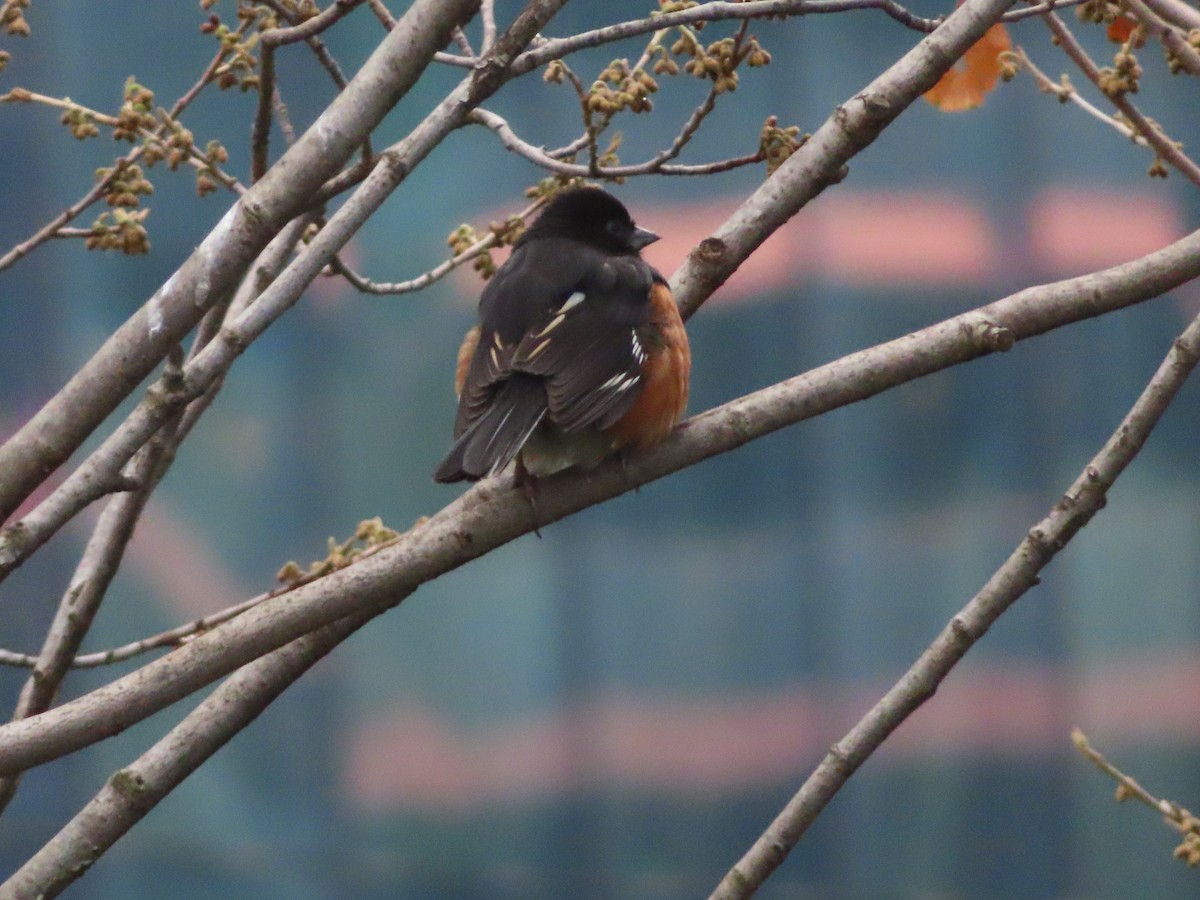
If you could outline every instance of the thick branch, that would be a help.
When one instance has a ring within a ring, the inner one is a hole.
[[[118,732],[267,652],[335,620],[367,608],[394,607],[420,585],[540,526],[794,423],[867,398],[908,381],[1011,346],[1016,341],[1149,299],[1200,275],[1200,231],[1163,249],[1127,264],[1066,281],[1030,288],[994,303],[870,349],[861,351],[714,409],[685,423],[657,450],[626,462],[614,461],[586,475],[570,472],[544,479],[539,489],[537,522],[523,493],[510,477],[488,479],[374,555],[328,577],[261,604],[177,650],[104,687],[40,715],[0,727],[0,775],[16,772],[74,751]]]
[[[1170,23],[1180,28],[1187,30],[1200,28],[1200,11],[1180,0],[1146,0],[1145,5],[1149,6],[1155,13]]]
[[[949,623],[912,666],[873,707],[833,748],[779,815],[717,887],[709,900],[739,900],[750,897],[783,860],[839,789],[897,727],[931,697],[951,670],[1009,607],[1039,582],[1039,574],[1105,504],[1107,492],[1138,452],[1200,358],[1200,316],[1178,338],[1144,391],[1111,437],[1045,517],[1037,523],[984,587]]]
[[[146,501],[158,480],[160,465],[172,436],[169,429],[164,429],[159,439],[146,445],[134,463],[134,477],[139,483],[136,489],[114,498],[101,515],[80,559],[65,596],[61,599],[30,677],[23,687],[12,717],[17,720],[42,712],[50,707],[118,568]],[[0,778],[0,813],[6,808],[18,788],[18,776]]]
[[[672,286],[685,316],[690,316],[765,239],[828,186],[845,178],[847,162],[870,144],[897,117],[931,87],[965,53],[1000,16],[1013,0],[967,0],[937,29],[842,106],[813,133],[714,234],[693,251],[673,277]]]
[[[62,598],[41,650],[33,665],[35,670],[23,688],[12,718],[21,719],[49,708],[69,667],[79,665],[77,652],[119,566],[147,500],[173,461],[175,451],[221,388],[220,379],[156,434],[134,459],[132,479],[136,488],[113,498],[99,518],[73,576],[66,595]],[[311,217],[305,215],[293,221],[270,242],[230,303],[212,306],[197,331],[188,359],[193,360],[216,335],[227,310],[236,315],[278,275],[303,233]],[[18,777],[0,779],[0,810],[4,809],[18,788]],[[166,644],[164,634],[139,642],[139,651]],[[134,655],[127,647],[103,655],[106,663]],[[172,379],[182,378],[174,352],[170,363]],[[210,617],[209,627],[237,613]],[[194,623],[195,630],[205,626],[204,619]]]
[[[85,873],[111,846],[179,784],[256,717],[304,672],[374,615],[370,612],[361,612],[328,625],[277,650],[233,674],[181,722],[137,760],[113,774],[98,794],[0,888],[0,897],[54,897]]]

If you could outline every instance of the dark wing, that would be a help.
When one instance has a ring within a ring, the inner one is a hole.
[[[500,382],[488,407],[457,437],[450,451],[434,472],[434,480],[441,482],[452,482],[466,479],[475,480],[503,469],[512,460],[545,415],[546,403],[544,387],[536,377],[515,373]]]
[[[613,256],[597,251],[587,251],[587,265],[568,283],[558,285],[558,300],[526,329],[512,357],[513,369],[545,378],[549,421],[567,433],[592,426],[605,429],[628,411],[638,395],[645,352],[636,333],[650,318],[649,294],[655,272],[636,255]],[[540,251],[555,251],[553,240],[534,245]]]
[[[629,410],[638,395],[645,352],[636,332],[650,317],[649,297],[654,271],[637,256],[612,256],[567,239],[546,238],[520,246],[485,288],[480,304],[480,335],[463,382],[455,428],[456,443],[434,475],[440,481],[482,477],[505,467],[544,418],[566,432],[592,426],[607,428]]]
[[[641,384],[641,368],[646,356],[636,331],[648,319],[649,274],[642,278],[638,259],[610,258],[583,284],[566,297],[542,327],[526,335],[516,349],[512,363],[517,370],[544,377],[549,420],[563,431],[571,432],[592,426],[604,429],[620,418],[635,401]]]

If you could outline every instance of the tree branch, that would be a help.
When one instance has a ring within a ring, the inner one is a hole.
[[[460,83],[408,136],[382,154],[370,175],[263,294],[234,321],[224,326],[210,344],[185,366],[178,383],[153,387],[142,401],[87,460],[29,515],[0,531],[0,579],[10,573],[67,520],[99,497],[113,490],[118,471],[178,407],[198,398],[220,381],[242,352],[299,299],[303,291],[404,179],[449,133],[461,126],[474,106],[488,97],[511,77],[508,67],[498,60],[512,58],[518,35],[532,35],[566,0],[536,0],[515,22],[477,72]]]
[[[495,44],[497,29],[494,4],[494,0],[483,0],[481,7],[482,33],[481,44],[481,53],[487,54]]]
[[[1200,320],[1198,316],[1175,342],[1160,367],[1114,433],[1051,510],[1031,530],[1006,561],[873,708],[834,746],[775,820],[723,879],[709,900],[739,900],[750,897],[783,860],[835,794],[886,738],[933,694],[952,669],[996,621],[1017,600],[1039,582],[1039,574],[1105,504],[1107,492],[1138,452],[1200,358]]]
[[[1139,146],[1150,148],[1148,141],[1134,129],[1124,122],[1102,110],[1083,97],[1065,77],[1061,83],[1053,80],[1035,64],[1022,47],[1017,47],[1012,53],[1012,58],[1033,77],[1039,88],[1044,92],[1053,94],[1059,101],[1069,101],[1089,115]]]
[[[675,12],[623,22],[564,38],[547,39],[519,56],[513,65],[517,74],[523,74],[551,61],[581,50],[594,48],[609,43],[676,26],[736,19],[749,19],[841,13],[851,11],[880,10],[910,29],[928,34],[934,32],[946,21],[945,17],[926,18],[918,16],[894,0],[745,0],[745,2],[711,2]],[[1031,6],[1007,12],[996,20],[1010,22],[1044,14],[1052,10],[1078,6],[1086,0],[1046,0]],[[470,59],[462,58],[450,62],[465,66],[471,65]]]
[[[98,794],[61,830],[0,887],[0,894],[7,897],[54,897],[85,873],[112,845],[195,770],[249,723],[310,667],[375,614],[367,610],[332,623],[276,650],[233,674],[181,722],[137,760],[113,774]]]
[[[1175,142],[1171,140],[1157,124],[1147,119],[1125,95],[1105,92],[1108,99],[1119,110],[1133,129],[1144,138],[1160,159],[1170,164],[1196,186],[1200,188],[1200,167],[1185,154]],[[1057,42],[1068,56],[1094,85],[1103,92],[1101,85],[1100,70],[1071,32],[1055,13],[1046,14],[1045,20]]]
[[[690,254],[672,279],[672,288],[686,319],[715,291],[760,244],[828,186],[845,178],[847,162],[870,144],[894,120],[933,85],[980,38],[1010,4],[1012,0],[967,0],[948,17],[945,23],[834,112],[709,238]]]
[[[571,177],[613,179],[652,174],[668,176],[712,174],[763,161],[762,152],[709,163],[686,165],[671,165],[666,162],[678,154],[686,140],[677,138],[671,147],[664,150],[651,159],[639,164],[616,166],[585,165],[565,162],[530,144],[518,137],[504,118],[480,107],[471,113],[469,121],[483,126],[494,132],[505,147],[546,170]]]
[[[890,4],[892,0],[749,0],[745,2],[727,2],[716,0],[683,10],[615,24],[565,38],[545,40],[532,49],[521,54],[514,62],[514,69],[518,74],[533,70],[548,62],[581,50],[676,26],[736,19],[746,19],[875,8]]]
[[[277,0],[265,0],[282,19],[293,23],[292,27],[279,27],[263,32],[261,39],[260,81],[258,106],[252,128],[251,145],[251,180],[256,181],[267,170],[270,120],[271,108],[275,108],[285,134],[291,126],[279,112],[282,105],[275,77],[274,53],[278,47],[301,41],[306,42],[319,63],[328,73],[338,90],[344,90],[348,82],[340,67],[318,35],[339,21],[360,4],[364,0],[338,0],[315,16],[303,19],[292,9]],[[369,137],[362,143],[364,159],[373,157]],[[461,28],[456,26],[453,32],[461,32]]]
[[[1164,20],[1150,5],[1142,0],[1127,0],[1126,5],[1128,12],[1144,25],[1149,34],[1159,40],[1179,61],[1189,74],[1196,76],[1200,75],[1200,53],[1188,43],[1186,31],[1175,25]],[[1165,7],[1166,11],[1174,13],[1175,7]],[[1200,23],[1196,23],[1191,28],[1200,28]],[[1200,18],[1194,9],[1190,11]]]
[[[34,672],[23,688],[12,718],[21,719],[49,708],[68,669],[81,665],[76,655],[123,557],[125,550],[148,499],[174,459],[175,451],[222,387],[219,380],[165,425],[131,462],[134,489],[114,498],[99,518],[77,567],[66,594],[61,600],[39,655],[33,661]],[[187,359],[192,360],[215,335],[227,310],[237,314],[279,273],[310,220],[305,215],[292,222],[271,241],[229,305],[213,305],[200,327]],[[179,629],[138,642],[135,650],[125,646],[103,655],[105,663],[115,662],[184,637]],[[7,806],[18,786],[18,777],[0,778],[0,813]],[[242,610],[237,607],[192,623],[194,631],[226,620]],[[173,354],[170,377],[177,380],[183,376]],[[11,662],[18,656],[0,650],[0,661]]]
[[[337,619],[368,608],[382,610],[398,604],[418,586],[538,527],[795,423],[878,394],[897,385],[1012,346],[1013,342],[1147,300],[1200,275],[1200,231],[1126,265],[1030,289],[878,346],[858,352],[711,410],[684,423],[658,449],[625,462],[612,461],[589,473],[566,472],[540,481],[536,522],[524,493],[509,476],[484,480],[430,518],[364,560],[278,598],[268,600],[133,673],[38,716],[0,727],[0,775],[11,774],[69,753],[117,733],[257,657]]]
[[[144,152],[144,146],[138,146],[116,161],[110,171],[79,199],[60,213],[28,239],[17,244],[0,258],[0,272],[9,267],[45,241],[58,236],[63,227],[74,219],[103,195],[118,175],[129,165],[135,162]],[[213,78],[216,71],[231,50],[222,46],[193,85],[176,100],[167,115],[168,119],[175,120]],[[0,515],[0,523],[5,516]],[[162,133],[161,126],[158,133]]]
[[[356,273],[335,256],[331,264],[332,270],[343,277],[357,290],[374,295],[397,295],[420,290],[440,280],[454,270],[495,246],[500,241],[501,233],[491,228],[486,235],[475,242],[471,246],[435,267],[411,279],[401,282],[375,282]],[[524,221],[546,203],[547,197],[542,195],[516,215],[517,219]]]
[[[80,559],[65,596],[60,602],[30,676],[23,687],[12,717],[15,721],[42,712],[50,707],[124,556],[124,552],[145,504],[161,473],[160,467],[173,436],[173,429],[163,429],[154,441],[146,445],[132,465],[133,476],[139,483],[137,488],[114,498],[101,515]],[[20,776],[0,777],[0,813],[5,809],[17,790]]]
[[[79,655],[68,661],[68,668],[93,668],[123,662],[156,649],[179,647],[195,635],[210,630],[217,625],[231,619],[264,600],[284,592],[282,589],[258,595],[222,610],[160,633],[107,650]],[[33,668],[38,665],[40,656],[0,649],[0,665],[22,668]]]
[[[249,265],[276,232],[311,203],[313,194],[338,170],[418,78],[436,51],[448,41],[451,30],[474,12],[480,0],[417,0],[397,27],[388,34],[344,92],[338,95],[319,119],[270,171],[240,199],[183,265],[16,434],[0,447],[0,521],[5,521],[34,488],[58,467],[197,323],[212,303],[232,290]]]
[[[1200,28],[1200,11],[1180,0],[1146,0],[1145,5],[1149,6],[1155,13],[1170,23],[1185,30],[1190,30]]]
[[[414,168],[451,132],[462,125],[473,106],[487,98],[512,76],[503,61],[511,58],[519,36],[532,34],[567,0],[536,0],[518,18],[477,72],[460,83],[410,134],[383,154],[367,179],[261,296],[184,367],[179,383],[152,390],[106,440],[38,508],[18,522],[0,530],[0,580],[7,575],[77,512],[112,489],[118,471],[180,405],[200,397],[221,379],[244,350],[299,299],[303,291]]]

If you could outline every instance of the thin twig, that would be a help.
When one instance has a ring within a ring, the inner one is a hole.
[[[937,29],[946,19],[942,16],[930,18],[918,16],[894,0],[749,0],[745,2],[725,2],[721,0],[678,11],[610,25],[564,38],[548,39],[520,55],[514,62],[514,69],[521,74],[582,49],[589,49],[608,43],[675,26],[735,19],[750,19],[774,16],[799,16],[873,10],[882,11],[908,28],[927,34]],[[998,21],[1011,22],[1079,5],[1086,0],[1047,0],[1032,6],[1006,12]],[[466,60],[454,64],[469,65]]]
[[[561,147],[550,150],[543,151],[545,155],[553,159],[561,159],[568,156],[574,156],[587,146],[588,136],[586,133],[581,135],[573,141]]]
[[[385,30],[389,31],[396,25],[396,19],[387,8],[381,0],[367,0],[368,4],[380,22],[383,26]],[[456,27],[456,31],[461,33],[461,27]]]
[[[269,164],[268,155],[272,114],[272,100],[275,95],[275,79],[274,48],[263,41],[260,63],[260,80],[256,110],[251,129],[251,184],[259,181],[266,172]]]
[[[490,52],[495,43],[497,31],[494,0],[481,0],[480,13],[482,23],[481,54],[486,54]]]
[[[523,53],[514,62],[514,70],[522,73],[582,49],[589,49],[608,43],[682,25],[729,20],[835,12],[857,9],[900,8],[893,0],[750,0],[746,2],[729,2],[719,0],[678,11],[614,24],[564,38],[550,39]],[[934,20],[924,20],[936,27]]]
[[[295,129],[291,121],[287,105],[283,99],[277,81],[272,97],[272,108],[277,122],[284,137],[286,143],[289,147],[296,142],[297,137]],[[370,154],[369,142],[364,144],[363,153]]]
[[[469,117],[469,121],[487,127],[497,135],[505,147],[543,168],[556,173],[574,177],[612,179],[651,174],[670,176],[689,176],[713,174],[760,162],[765,158],[760,151],[742,156],[708,163],[686,165],[665,163],[669,151],[664,151],[652,159],[639,164],[616,166],[594,166],[564,162],[551,156],[540,148],[534,147],[518,137],[504,118],[488,110],[477,108]]]
[[[141,157],[145,150],[144,146],[138,146],[116,161],[110,171],[76,202],[70,205],[29,238],[17,244],[0,258],[0,272],[9,267],[41,244],[55,237],[59,230],[72,221],[99,199],[122,171]],[[212,80],[217,69],[231,51],[222,46],[210,61],[198,79],[173,104],[166,117],[174,121]],[[89,236],[93,231],[87,228],[86,232]]]
[[[1184,860],[1191,867],[1200,866],[1200,819],[1184,807],[1173,801],[1158,798],[1148,791],[1136,780],[1111,763],[1098,751],[1093,748],[1082,730],[1075,727],[1071,736],[1076,749],[1097,767],[1117,781],[1116,800],[1121,802],[1132,797],[1153,809],[1163,816],[1165,820],[1182,835],[1181,842],[1175,849],[1173,854],[1175,858]]]
[[[321,27],[309,33],[307,27],[322,16],[304,20],[292,9],[278,0],[263,0],[284,20],[294,23],[292,27],[281,27],[264,32],[261,39],[263,43],[272,47],[304,40],[339,90],[344,89],[348,82],[340,66],[329,52],[327,47],[318,35],[360,4],[364,0],[340,0],[325,10],[331,16],[322,22]]]
[[[84,112],[95,121],[110,127],[118,125],[120,121],[118,118],[81,105],[67,99],[47,95],[23,88],[15,88],[4,94],[0,95],[0,103],[36,103],[42,105],[71,111],[78,110]]]
[[[477,56],[464,30],[460,27],[452,31],[452,37],[456,44],[465,55],[471,57]]]
[[[154,635],[107,650],[78,655],[69,661],[69,668],[94,668],[127,661],[156,649],[182,646],[189,639],[233,618],[269,598],[285,591],[273,591],[261,594],[212,614]],[[23,668],[32,668],[37,664],[39,657],[0,649],[0,665]]]
[[[1121,120],[1105,112],[1082,96],[1065,77],[1063,82],[1057,82],[1053,80],[1033,62],[1022,47],[1018,47],[1012,52],[1014,57],[1022,67],[1031,74],[1041,90],[1053,94],[1061,101],[1069,101],[1099,121],[1113,129],[1126,138],[1143,147],[1151,147],[1147,140]]]
[[[1013,23],[1029,18],[1039,16],[1057,10],[1061,10],[1081,5],[1088,0],[1046,0],[1015,10],[1011,10],[1002,16],[999,21],[1003,23]]]
[[[123,662],[157,649],[182,647],[189,640],[230,620],[263,602],[290,592],[325,577],[329,572],[323,569],[317,569],[288,581],[285,585],[257,595],[219,611],[173,628],[111,649],[78,655],[66,662],[68,668],[95,668]],[[0,665],[16,668],[33,668],[38,665],[39,656],[0,649]],[[381,541],[357,551],[354,562],[370,557],[395,543],[398,538],[386,541]]]
[[[356,273],[337,256],[332,262],[330,267],[361,292],[376,295],[396,295],[420,290],[437,281],[465,263],[474,259],[496,245],[500,239],[500,232],[491,228],[486,235],[458,254],[417,277],[399,283],[377,283]],[[547,197],[541,196],[514,217],[523,222],[546,203]]]
[[[116,127],[121,122],[118,118],[81,105],[70,100],[46,95],[24,89],[17,89],[0,96],[0,102],[32,102],[51,107],[83,112],[95,122],[110,127]],[[225,172],[203,155],[192,141],[187,147],[188,163],[196,169],[209,172],[228,188],[240,194],[246,190],[233,176]],[[179,126],[178,121],[170,114],[163,111],[159,117],[160,124],[153,129],[139,128],[138,133],[145,144],[160,144],[166,132]],[[144,151],[144,146],[139,146],[117,162],[127,166]],[[105,183],[111,183],[110,177]]]
[[[261,45],[276,47],[307,40],[323,32],[354,10],[364,0],[337,0],[314,16],[308,18],[290,27],[278,27],[264,31],[261,36]],[[277,10],[287,10],[286,6],[271,4]]]
[[[1091,745],[1083,731],[1077,727],[1072,730],[1071,738],[1076,749],[1097,767],[1115,780],[1124,789],[1119,799],[1135,798],[1164,816],[1179,823],[1182,817],[1178,817],[1179,807],[1175,804],[1158,798],[1148,791],[1138,782],[1111,763]]]
[[[1159,158],[1173,167],[1196,186],[1200,187],[1200,167],[1187,156],[1157,125],[1146,118],[1124,94],[1107,94],[1109,101],[1119,109],[1129,123],[1150,145]],[[1056,14],[1050,13],[1043,18],[1063,50],[1093,84],[1100,88],[1100,70],[1071,32]]]
[[[88,237],[94,233],[94,229],[68,229],[65,224],[73,220],[105,194],[114,181],[126,168],[140,158],[145,148],[139,145],[128,154],[118,159],[108,173],[100,178],[90,190],[28,238],[13,247],[0,258],[0,272],[8,268],[43,243],[57,237]]]
[[[289,145],[295,141],[279,92],[275,75],[274,52],[277,47],[304,41],[339,90],[343,90],[348,82],[341,68],[319,35],[355,9],[365,0],[338,0],[316,16],[302,20],[294,10],[277,0],[265,0],[280,17],[294,24],[290,27],[282,27],[266,30],[261,37],[262,53],[258,104],[251,138],[252,182],[265,174],[268,163],[267,147],[269,139],[271,109],[275,111],[281,128]],[[389,31],[395,21],[382,5],[373,2],[372,7],[377,16],[382,12],[390,19]],[[363,158],[370,159],[373,155],[369,137],[363,146]]]
[[[1144,0],[1125,0],[1126,12],[1138,20],[1152,37],[1157,38],[1171,54],[1175,57],[1188,73],[1194,76],[1200,75],[1200,53],[1188,42],[1186,31],[1164,20]]]

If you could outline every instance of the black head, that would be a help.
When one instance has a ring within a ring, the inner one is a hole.
[[[548,236],[571,238],[615,254],[637,254],[642,248],[659,239],[657,234],[636,226],[624,205],[612,195],[597,186],[568,189],[556,195],[518,243]]]

